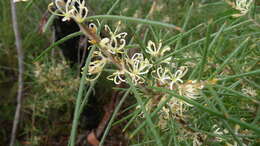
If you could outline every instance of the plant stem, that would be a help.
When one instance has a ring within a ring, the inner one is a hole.
[[[80,115],[80,109],[82,102],[82,98],[85,84],[85,80],[87,73],[88,68],[91,58],[92,55],[95,49],[95,47],[93,47],[90,52],[84,67],[83,74],[80,81],[80,85],[77,98],[76,101],[76,105],[74,113],[72,128],[70,138],[69,144],[70,146],[74,146],[75,144],[75,142],[77,130],[78,123]]]
[[[11,137],[10,146],[13,146],[15,142],[16,136],[17,131],[19,122],[20,116],[22,97],[22,93],[24,84],[23,82],[24,64],[24,55],[22,47],[22,43],[20,34],[17,21],[16,8],[16,6],[13,0],[10,0],[12,17],[13,28],[15,36],[16,47],[18,59],[18,66],[19,70],[18,81],[17,101],[17,104],[15,114],[12,131]]]

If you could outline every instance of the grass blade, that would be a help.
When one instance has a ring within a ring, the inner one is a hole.
[[[135,18],[123,16],[111,15],[94,15],[96,16],[91,16],[87,18],[87,20],[96,19],[102,19],[119,20],[126,21],[130,22],[139,23],[151,25],[164,27],[171,28],[172,28],[181,32],[184,31],[181,28],[172,24],[171,24],[155,21],[145,19]]]

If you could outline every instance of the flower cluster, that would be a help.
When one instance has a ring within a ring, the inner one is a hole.
[[[141,76],[147,74],[152,66],[148,60],[149,59],[144,59],[143,54],[139,53],[135,53],[131,58],[132,59],[128,58],[126,60],[126,70],[125,70],[130,76],[134,83],[134,84],[143,83],[145,82],[144,78]]]
[[[88,14],[88,8],[87,8],[84,0],[67,0],[66,2],[63,0],[55,0],[53,4],[52,2],[51,4],[50,2],[49,9],[54,15],[61,16],[63,17],[62,21],[69,21],[71,19],[75,20],[78,23],[83,23],[85,20]],[[57,10],[54,12],[51,7],[54,5],[55,2],[55,6],[57,7]]]
[[[235,17],[238,17],[246,15],[248,13],[253,2],[253,0],[236,0],[234,5],[232,6],[241,13],[237,14],[232,15]]]
[[[88,68],[88,75],[99,75],[106,64],[110,63],[115,65],[118,67],[116,71],[106,78],[112,80],[113,80],[115,84],[120,84],[127,81],[126,79],[127,75],[132,81],[135,85],[144,83],[145,82],[144,75],[147,74],[152,66],[148,59],[144,58],[143,54],[137,52],[132,56],[128,55],[127,49],[125,49],[126,42],[125,37],[126,39],[127,33],[125,32],[119,32],[119,24],[116,28],[115,31],[111,31],[113,30],[107,25],[105,25],[105,29],[109,34],[109,36],[102,38],[97,45],[98,49],[98,50],[94,51],[90,64]],[[91,80],[88,77],[87,80]]]
[[[241,93],[245,93],[244,94],[252,97],[256,97],[257,95],[257,94],[256,90],[249,86],[244,86],[241,91],[243,92]]]
[[[89,64],[88,68],[88,72],[87,76],[88,74],[87,80],[89,80],[89,81],[97,79],[105,66],[108,61],[108,59],[104,56],[100,50],[95,50],[93,53],[90,64]],[[81,69],[84,70],[84,67]]]
[[[119,54],[124,53],[123,49],[124,49],[126,43],[125,38],[127,36],[127,32],[119,33],[118,32],[119,25],[113,33],[108,25],[105,25],[105,30],[109,32],[110,37],[109,38],[107,37],[102,39],[100,43],[101,48],[103,48],[107,49],[108,52],[114,55],[118,53]]]
[[[150,54],[152,58],[153,57],[156,58],[156,57],[160,57],[164,56],[165,52],[169,51],[171,50],[169,46],[162,47],[162,42],[160,41],[157,47],[155,44],[155,43],[150,40],[148,43],[147,47],[146,52]]]
[[[127,55],[126,59],[121,62],[123,68],[120,70],[118,70],[110,76],[107,78],[110,80],[114,80],[115,84],[119,84],[123,82],[126,82],[126,75],[127,75],[131,78],[132,82],[136,85],[145,83],[144,75],[147,74],[152,66],[148,60],[149,59],[144,59],[143,54],[139,53],[135,53],[130,59]]]
[[[167,127],[167,126],[169,119],[177,117],[174,115],[182,115],[184,108],[183,109],[183,104],[184,102],[180,100],[173,97],[171,97],[170,96],[170,100],[164,105],[166,106],[163,106],[159,113],[159,119],[158,126],[162,129],[166,129]],[[165,102],[169,97],[165,96],[163,96],[160,101],[158,105],[163,104],[163,102]]]
[[[198,81],[185,81],[184,78],[188,71],[188,66],[178,66],[172,63],[173,57],[165,57],[165,54],[173,50],[167,45],[163,46],[163,41],[160,40],[156,42],[148,41],[147,46],[141,51],[128,50],[126,46],[127,42],[126,43],[127,32],[119,32],[120,22],[114,31],[107,25],[104,26],[104,31],[108,32],[108,36],[101,38],[94,32],[98,29],[93,23],[84,35],[91,35],[90,40],[95,47],[91,48],[95,49],[92,55],[91,60],[87,69],[87,80],[90,81],[96,80],[100,75],[107,64],[112,64],[116,67],[114,72],[106,78],[109,80],[113,80],[115,84],[123,84],[132,83],[135,85],[139,85],[144,86],[148,85],[167,88],[168,89],[177,91],[179,94],[188,98],[195,99],[199,98],[200,91],[203,87],[203,83]],[[64,21],[72,19],[78,23],[79,23],[82,31],[86,28],[83,23],[87,16],[88,10],[85,5],[85,1],[77,0],[67,0],[65,3],[64,0],[55,0],[55,4],[57,8],[57,12],[52,12],[57,15],[62,16]],[[182,116],[184,111],[191,106],[183,101],[174,97],[170,97],[171,98],[162,108],[160,112],[158,125],[163,129],[167,124],[168,119],[176,117],[172,113]],[[161,104],[168,98],[167,93],[162,95],[153,97],[150,96],[146,105],[146,109],[150,112],[152,108]],[[98,41],[94,39],[98,37]]]
[[[185,66],[183,66],[179,67],[179,69],[173,73],[168,69],[170,68],[160,66],[155,70],[152,72],[156,75],[153,75],[155,79],[156,79],[158,84],[161,86],[165,86],[172,90],[173,88],[174,90],[174,85],[178,84],[183,83],[183,82],[182,78],[184,77],[188,70],[189,69]]]
[[[204,83],[196,81],[197,80],[190,80],[185,83],[180,85],[179,86],[179,93],[181,96],[185,96],[191,98],[191,99],[195,99],[199,98],[200,94],[200,90],[204,88]]]
[[[172,50],[169,46],[163,46],[162,41],[160,41],[156,46],[156,43],[152,41],[148,41],[147,46],[143,52],[135,52],[130,55],[129,51],[126,47],[126,39],[127,33],[123,32],[119,32],[119,24],[116,28],[114,32],[109,26],[105,25],[105,29],[110,35],[102,39],[97,46],[97,50],[95,50],[90,63],[88,67],[88,75],[97,75],[93,78],[86,78],[89,80],[97,79],[102,71],[106,64],[113,64],[117,66],[116,70],[112,74],[107,77],[108,80],[112,80],[116,84],[128,83],[131,82],[135,85],[143,85],[141,86],[149,85],[167,88],[168,89],[177,91],[180,95],[192,99],[196,99],[200,97],[200,91],[204,86],[204,82],[194,81],[184,81],[183,77],[184,78],[188,71],[188,66],[181,66],[177,67],[176,65],[173,66],[171,62],[172,58],[167,58],[162,60],[158,63],[158,58],[163,58],[167,52]],[[167,122],[176,115],[182,116],[183,114],[191,105],[177,98],[172,97],[162,108],[159,113],[159,119],[158,126],[163,129],[167,127]],[[145,107],[148,112],[150,112],[157,106],[164,102],[168,97],[166,94],[165,95],[156,97],[149,97],[148,101]],[[140,113],[142,118],[143,112]]]
[[[165,106],[164,105],[160,111],[159,120],[158,124],[161,129],[165,129],[167,126],[167,121],[171,118],[175,118],[176,116],[177,115],[181,117],[183,117],[183,112],[185,112],[188,108],[193,106],[179,99],[172,97],[170,99]],[[196,99],[200,97],[200,90],[203,89],[204,85],[204,83],[189,80],[189,81],[186,82],[182,84],[178,84],[177,87],[177,89],[179,93],[179,95],[184,96],[191,99]],[[163,96],[160,101],[159,103],[162,104],[166,99],[167,101],[167,96]],[[172,114],[173,113],[175,114]]]

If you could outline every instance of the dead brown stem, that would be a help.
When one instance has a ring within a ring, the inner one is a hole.
[[[17,22],[16,7],[15,2],[14,4],[13,0],[10,0],[12,17],[13,29],[15,35],[16,49],[17,49],[18,63],[19,72],[18,79],[18,83],[17,100],[17,104],[14,118],[12,131],[10,143],[10,146],[13,146],[15,142],[16,136],[17,131],[20,117],[21,106],[22,102],[22,97],[23,85],[24,85],[23,81],[24,63],[23,64],[24,58],[24,54],[22,48],[22,44],[19,30]]]

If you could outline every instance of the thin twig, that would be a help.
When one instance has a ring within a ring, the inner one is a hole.
[[[16,6],[13,0],[10,0],[12,17],[13,29],[15,36],[16,45],[18,60],[18,66],[19,70],[18,83],[17,100],[16,112],[15,113],[13,124],[12,132],[11,137],[10,146],[13,146],[15,142],[17,129],[18,129],[18,125],[20,117],[21,105],[22,99],[23,81],[24,63],[23,64],[24,57],[24,53],[23,53],[21,40],[20,33],[18,28],[16,12]]]

